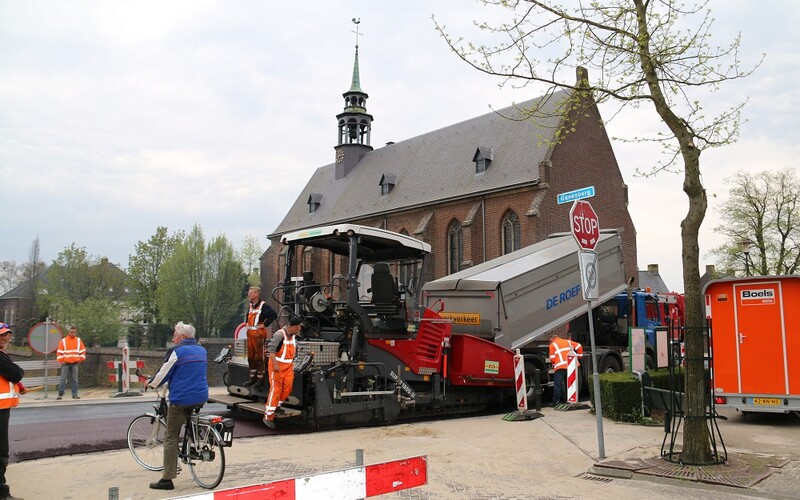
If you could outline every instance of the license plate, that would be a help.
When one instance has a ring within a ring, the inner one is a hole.
[[[781,400],[777,398],[753,398],[753,401],[752,401],[754,405],[772,405],[777,406],[781,405]]]

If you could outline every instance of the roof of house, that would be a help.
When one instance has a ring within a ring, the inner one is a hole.
[[[0,295],[0,300],[26,298],[30,298],[31,294],[31,279],[25,279],[24,281],[15,287]],[[46,285],[47,279],[47,273],[50,267],[46,267],[40,271],[37,276],[37,281]]]
[[[282,221],[269,237],[273,237],[294,230],[352,220],[469,196],[538,183],[539,163],[549,157],[570,91],[563,90],[537,98],[367,152],[353,169],[343,178],[335,180],[335,163],[317,169]],[[476,173],[474,158],[488,156],[490,163],[484,173]],[[385,176],[393,180],[394,186],[389,194],[381,196],[380,181]],[[313,193],[319,205],[314,213],[309,213],[308,201]],[[530,110],[535,108],[537,118],[530,118]]]
[[[640,289],[648,289],[653,292],[660,293],[665,293],[670,292],[670,290],[665,283],[658,272],[652,272],[648,270],[639,270],[639,280],[638,285]]]

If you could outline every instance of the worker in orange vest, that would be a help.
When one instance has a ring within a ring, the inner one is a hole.
[[[567,374],[568,356],[571,354],[580,357],[584,351],[581,344],[561,337],[556,334],[550,334],[549,357],[553,367],[554,376],[553,377],[553,406],[566,401],[565,392]]]
[[[61,339],[57,351],[57,360],[61,365],[61,375],[58,390],[57,400],[61,400],[64,395],[68,377],[71,382],[71,390],[73,399],[80,399],[78,392],[78,367],[86,358],[86,349],[84,344],[81,339],[77,336],[77,328],[73,326],[69,330],[67,336]]]
[[[245,385],[251,386],[258,385],[264,388],[264,343],[267,336],[267,327],[277,318],[277,314],[272,307],[260,298],[260,288],[253,286],[248,291],[249,307],[246,319],[247,347],[247,352],[250,380]]]
[[[265,409],[264,424],[270,428],[275,428],[274,417],[284,411],[280,407],[283,401],[287,399],[291,393],[294,379],[294,369],[293,362],[296,352],[296,336],[301,330],[302,320],[298,317],[292,317],[288,324],[274,334],[268,346],[269,358],[268,368],[270,387]]]
[[[10,409],[17,406],[19,402],[19,389],[18,385],[24,374],[23,369],[12,361],[5,350],[11,339],[12,333],[8,325],[0,322],[0,498],[7,499],[13,499],[10,493],[10,489],[6,482],[6,472],[9,456],[9,427]]]

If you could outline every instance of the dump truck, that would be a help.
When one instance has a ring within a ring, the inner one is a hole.
[[[711,331],[710,337],[712,385],[715,404],[719,407],[730,407],[742,412],[794,412],[800,414],[800,312],[796,305],[800,300],[800,276],[784,275],[715,279],[706,284],[704,291],[707,322]]]
[[[668,366],[668,350],[670,345],[676,345],[680,349],[683,312],[683,296],[675,293],[657,293],[647,290],[630,289],[595,307],[593,315],[596,345],[603,346],[607,349],[618,350],[629,345],[629,328],[641,328],[644,332],[645,340],[644,365],[646,369],[662,368]],[[568,331],[572,339],[584,345],[588,345],[590,341],[587,314],[583,314],[569,323]],[[663,330],[668,334],[663,345],[663,356],[658,356],[659,345],[657,329]],[[615,363],[609,359],[606,371],[618,371]],[[627,357],[623,356],[622,360],[627,362]]]
[[[529,395],[532,391],[535,369],[539,374],[539,381],[543,386],[552,385],[549,366],[548,333],[561,328],[580,317],[587,317],[588,303],[583,297],[578,255],[579,248],[572,235],[567,233],[553,235],[535,244],[442,278],[426,283],[423,288],[423,301],[426,306],[437,311],[439,315],[453,321],[452,332],[473,335],[496,343],[511,350],[519,349],[525,358],[525,375]],[[602,231],[596,248],[599,289],[599,297],[594,306],[612,301],[628,287],[625,277],[620,235],[614,231]],[[627,348],[627,328],[624,345],[602,346],[596,348],[598,366],[600,372],[619,371],[625,366],[624,352]],[[588,375],[592,373],[589,340],[581,338],[580,342],[584,345],[584,356],[581,364],[582,380],[589,380]]]

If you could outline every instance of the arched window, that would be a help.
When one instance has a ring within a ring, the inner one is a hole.
[[[448,273],[450,274],[461,270],[461,264],[463,261],[463,231],[461,225],[458,221],[452,221],[448,230]]]
[[[513,211],[509,211],[503,219],[502,228],[502,232],[503,254],[507,254],[519,249],[521,248],[520,239],[520,225],[518,215]]]

